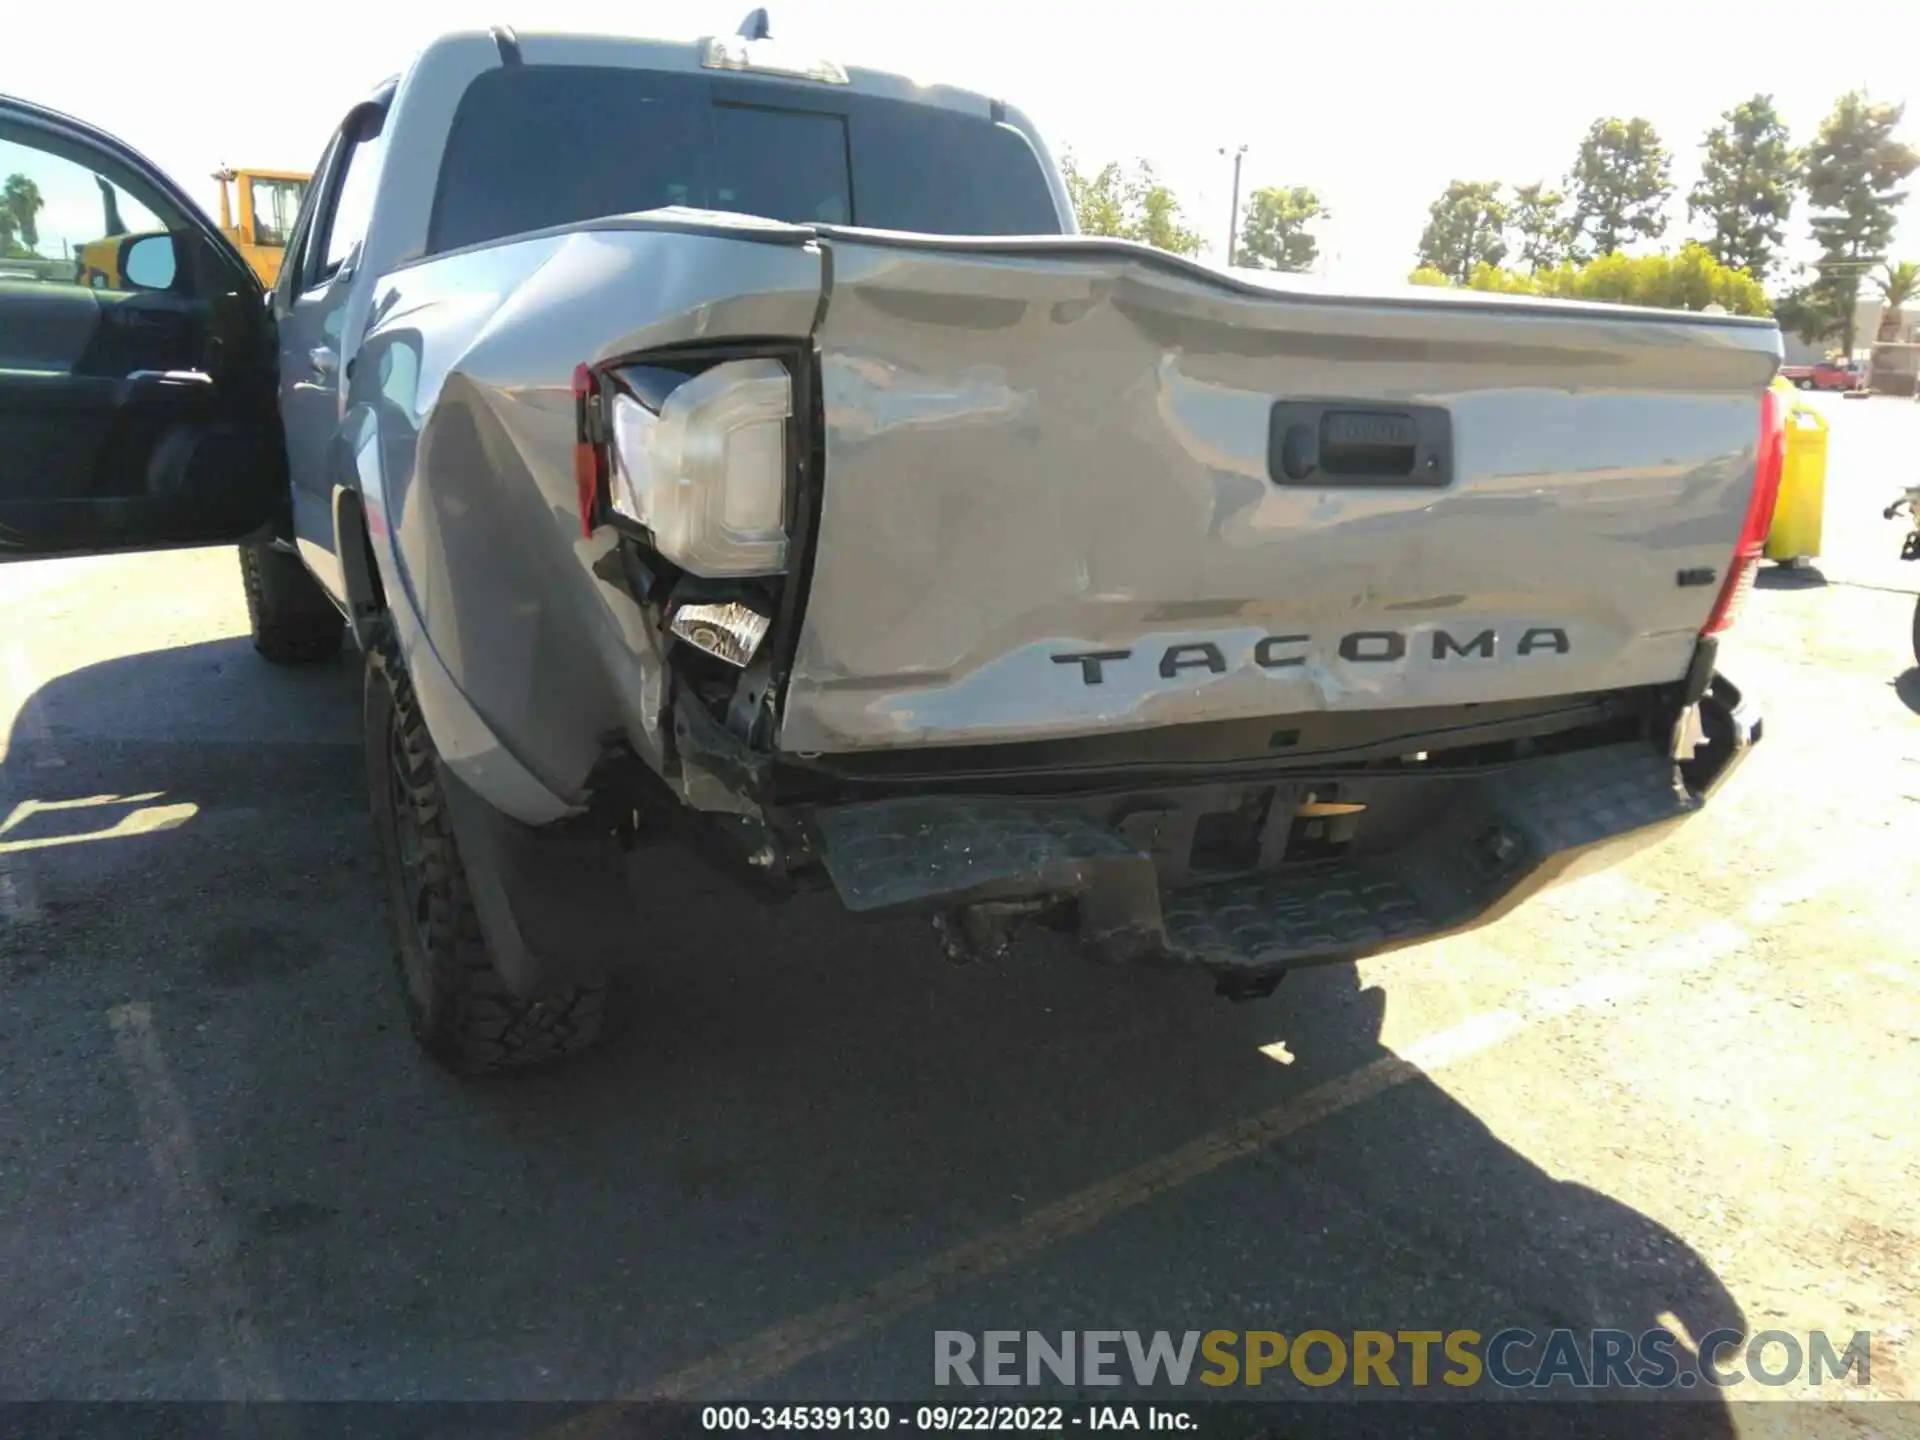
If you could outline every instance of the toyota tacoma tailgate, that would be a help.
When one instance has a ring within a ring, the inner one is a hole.
[[[1083,239],[974,242],[828,233],[830,291],[819,331],[825,471],[810,593],[778,738],[786,750],[810,752],[1014,742],[1257,716],[1482,704],[1673,682],[1683,675],[1722,586],[1753,488],[1760,398],[1780,358],[1771,323],[1595,306],[1328,298],[1232,279],[1131,246]]]

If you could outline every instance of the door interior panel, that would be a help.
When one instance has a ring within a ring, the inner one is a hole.
[[[285,469],[275,406],[270,322],[257,281],[240,256],[168,180],[108,136],[17,102],[0,100],[0,141],[29,178],[76,191],[84,184],[138,203],[147,226],[119,229],[110,207],[99,219],[60,220],[72,228],[31,256],[18,273],[0,274],[0,557],[204,542],[236,538],[261,526],[285,500]],[[62,253],[86,256],[91,284],[53,262]]]
[[[204,307],[170,296],[102,292],[70,284],[10,284],[0,299],[0,499],[27,501],[139,495],[166,486],[165,468],[148,463],[158,445],[176,430],[217,422],[219,408],[208,386],[166,385],[146,377],[193,371],[205,364],[207,328]]]
[[[0,372],[70,371],[78,358],[87,351],[100,324],[99,292],[76,285],[28,279],[0,279]]]

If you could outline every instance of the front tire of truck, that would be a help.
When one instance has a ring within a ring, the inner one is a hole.
[[[521,1068],[562,1058],[588,1048],[600,1034],[606,999],[606,986],[570,986],[533,1000],[517,996],[506,986],[487,947],[451,823],[435,750],[389,630],[375,637],[367,652],[364,687],[364,725],[369,792],[386,891],[396,969],[412,1031],[426,1053],[455,1074],[474,1075]]]
[[[296,556],[262,542],[240,544],[238,553],[254,648],[268,662],[278,664],[311,663],[332,658],[339,653],[344,627],[344,619]]]

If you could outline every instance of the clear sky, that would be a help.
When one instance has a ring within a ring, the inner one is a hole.
[[[1809,138],[1839,92],[1861,86],[1880,99],[1905,100],[1920,88],[1920,1],[1610,0],[1588,6],[1207,0],[1155,5],[1054,0],[981,0],[943,5],[867,0],[773,0],[774,34],[835,58],[996,93],[1027,110],[1056,147],[1091,161],[1143,155],[1171,182],[1216,252],[1224,245],[1231,171],[1219,148],[1248,144],[1245,184],[1310,184],[1335,212],[1321,231],[1327,274],[1369,284],[1396,281],[1409,270],[1427,206],[1450,179],[1556,180],[1568,169],[1585,126],[1600,114],[1646,115],[1674,149],[1681,195],[1694,179],[1698,142],[1722,110],[1758,91],[1772,93],[1798,141]],[[218,164],[307,170],[345,109],[439,31],[505,22],[526,29],[607,30],[681,38],[735,29],[748,0],[618,4],[594,0],[325,0],[304,4],[218,0],[50,5],[24,0],[0,24],[0,89],[79,115],[131,141],[214,208]],[[1920,259],[1920,197],[1906,206],[1894,253]],[[1669,241],[1685,232],[1684,205],[1677,203]],[[1792,233],[1805,250],[1804,216],[1795,214]],[[1905,130],[1920,142],[1920,105]]]

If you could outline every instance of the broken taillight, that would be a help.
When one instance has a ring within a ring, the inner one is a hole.
[[[573,372],[572,387],[576,424],[576,441],[574,449],[574,474],[582,538],[592,537],[598,500],[606,480],[606,454],[600,396],[596,376],[589,365],[582,363]]]
[[[608,501],[612,514],[646,529],[653,549],[678,567],[705,578],[737,578],[783,574],[787,563],[787,520],[794,386],[784,362],[767,356],[724,360],[655,392],[658,399],[643,400],[625,390],[625,381],[650,390],[637,370],[620,371],[623,388],[613,395],[605,421],[611,455]]]
[[[1753,585],[1771,524],[1782,478],[1785,457],[1787,408],[1780,393],[1770,385],[1761,395],[1760,427],[1755,476],[1743,524],[1728,574],[1701,634],[1705,636],[1717,635],[1730,628]]]

